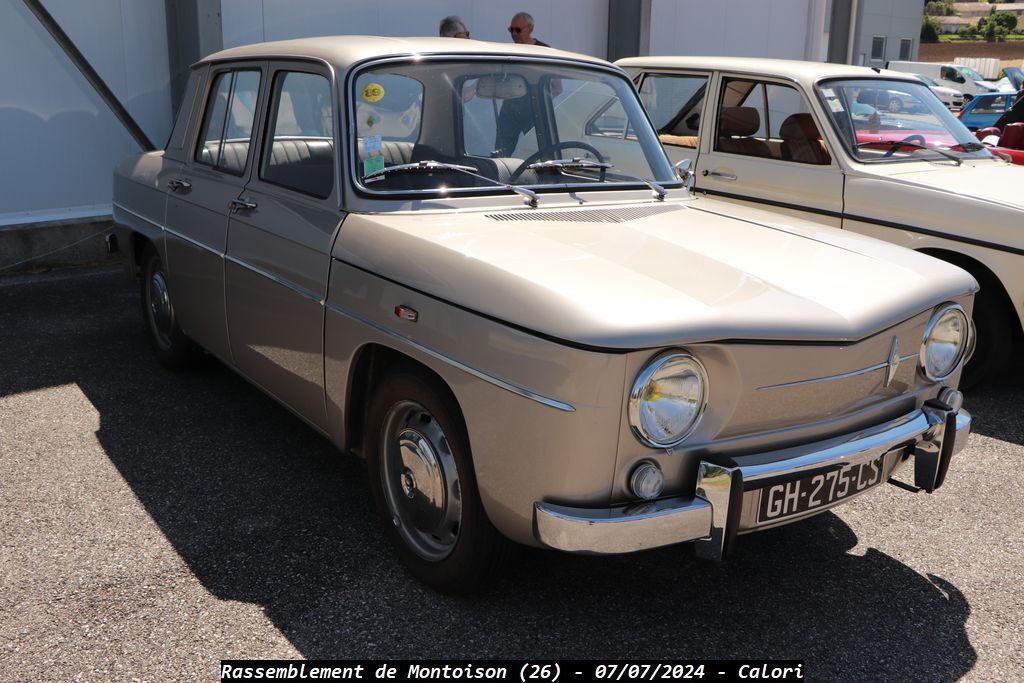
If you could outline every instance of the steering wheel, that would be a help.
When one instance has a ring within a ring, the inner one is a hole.
[[[892,156],[900,147],[904,143],[913,143],[923,147],[926,145],[926,140],[923,135],[917,134],[911,134],[900,141],[900,144],[893,145],[884,153],[882,158],[887,158]]]
[[[599,163],[604,163],[606,160],[599,150],[587,143],[580,141],[562,141],[542,148],[538,150],[525,159],[510,175],[508,182],[512,184],[526,171],[531,164],[544,159],[548,156],[565,149],[573,149],[573,148],[585,150],[593,154]]]

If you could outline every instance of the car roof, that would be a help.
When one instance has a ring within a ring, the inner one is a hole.
[[[456,38],[357,36],[326,36],[249,44],[220,51],[200,60],[195,66],[231,60],[280,59],[310,59],[328,63],[341,72],[369,59],[421,55],[544,57],[575,60],[606,66],[608,62],[589,56],[540,46],[511,43],[500,43]]]
[[[846,77],[851,78],[876,78],[880,76],[906,81],[919,82],[909,73],[840,64],[779,59],[707,56],[649,56],[620,59],[615,64],[623,68],[654,68],[706,70],[710,69],[735,72],[778,76],[810,85],[824,78]]]

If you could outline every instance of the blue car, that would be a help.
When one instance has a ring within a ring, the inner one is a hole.
[[[988,93],[974,96],[969,102],[965,104],[958,117],[969,130],[974,131],[994,125],[1001,115],[1012,107],[1016,93]]]

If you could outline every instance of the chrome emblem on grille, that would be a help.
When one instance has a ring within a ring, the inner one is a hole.
[[[886,370],[884,386],[889,387],[895,375],[900,363],[899,348],[898,337],[894,336],[892,341],[886,366]]]

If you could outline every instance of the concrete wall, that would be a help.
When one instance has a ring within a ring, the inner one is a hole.
[[[4,177],[0,200],[0,226],[14,224],[106,215],[110,213],[112,167],[122,157],[138,149],[125,129],[21,0],[5,0],[0,3],[0,127],[3,142],[0,157],[0,177]],[[162,146],[170,130],[170,99],[164,0],[44,0],[44,5],[154,142]]]
[[[518,11],[528,11],[535,19],[534,37],[555,47],[605,58],[607,51],[608,0],[521,0],[505,5],[485,0],[304,0],[300,4],[290,0],[221,0],[224,47],[230,47],[260,41],[335,34],[405,36],[437,35],[439,19],[451,14],[459,15],[466,23],[474,39],[511,43],[507,28],[512,15]]]
[[[827,9],[825,0],[732,0],[725,2],[702,0],[651,0],[649,55],[709,55],[824,60],[826,47]]]

